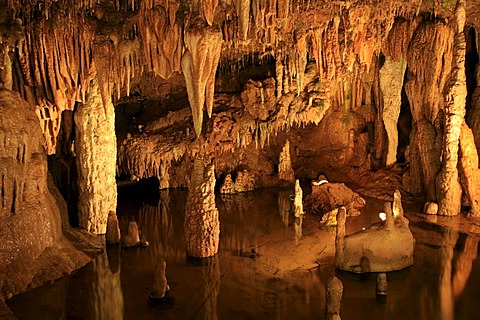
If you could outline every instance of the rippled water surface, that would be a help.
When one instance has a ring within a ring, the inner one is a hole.
[[[224,197],[217,196],[217,205],[220,213],[221,229],[219,254],[205,266],[186,259],[183,229],[184,209],[187,193],[184,189],[156,192],[136,187],[121,187],[119,191],[118,215],[123,233],[129,221],[136,220],[141,231],[150,243],[149,248],[122,249],[118,247],[108,247],[105,253],[77,272],[56,282],[17,296],[6,302],[19,319],[323,319],[325,306],[325,284],[334,273],[342,280],[344,287],[341,315],[345,319],[480,319],[480,265],[476,259],[478,252],[478,237],[456,232],[425,221],[411,222],[411,228],[416,239],[415,264],[410,268],[388,274],[388,296],[385,304],[375,299],[375,274],[363,276],[335,271],[333,255],[334,231],[320,229],[316,218],[307,216],[304,221],[296,221],[289,211],[291,190],[266,189],[238,196]],[[167,277],[171,290],[166,303],[160,306],[149,306],[148,299],[153,284],[153,267],[160,258],[167,262]],[[347,234],[359,230],[377,221],[382,202],[369,199],[362,216],[347,219]],[[252,255],[252,249],[260,255]]]

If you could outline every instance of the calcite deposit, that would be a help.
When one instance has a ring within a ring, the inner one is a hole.
[[[218,250],[220,229],[220,225],[217,207],[216,209],[214,190],[215,184],[214,165],[211,164],[205,165],[202,159],[195,159],[191,176],[191,182],[189,188],[189,193],[187,203],[185,209],[185,236],[188,256],[198,258],[207,258],[215,255]]]
[[[92,234],[105,234],[109,212],[116,212],[117,200],[116,181],[128,183],[150,178],[158,179],[158,189],[189,187],[189,199],[186,211],[187,254],[203,258],[217,253],[219,226],[213,191],[225,193],[250,191],[256,188],[290,186],[296,178],[303,183],[317,178],[320,172],[339,184],[340,196],[324,193],[326,200],[313,201],[319,190],[331,188],[335,184],[314,186],[311,198],[306,199],[305,211],[337,212],[353,214],[363,206],[362,198],[344,188],[349,186],[371,196],[394,202],[394,212],[401,211],[396,189],[426,205],[426,213],[452,216],[468,212],[473,216],[479,216],[478,155],[480,144],[480,77],[479,56],[480,2],[476,0],[437,1],[311,0],[184,0],[74,0],[41,1],[12,0],[0,2],[0,82],[2,110],[2,144],[1,219],[5,254],[0,255],[0,265],[10,266],[19,256],[30,265],[44,250],[63,238],[58,216],[67,214],[61,199],[52,203],[53,186],[46,185],[49,170],[65,198],[71,223]],[[29,281],[12,276],[8,286],[12,292],[24,291]],[[288,227],[288,206],[284,195],[280,201],[284,224]],[[35,209],[40,212],[35,222],[28,214],[24,224],[21,212]],[[32,229],[41,231],[33,240],[22,236]],[[293,208],[300,217],[302,200],[297,197]],[[47,170],[47,154],[51,161]],[[320,208],[317,203],[330,204]]]
[[[386,216],[386,220],[372,225],[372,226],[354,234],[345,235],[346,213],[346,209],[342,206],[338,211],[337,220],[338,224],[336,234],[336,243],[335,264],[337,268],[356,273],[385,272],[399,270],[403,269],[413,264],[413,256],[415,241],[409,227],[409,222],[407,218],[403,216],[403,210],[398,209],[402,207],[395,206],[392,208],[392,203],[386,202],[384,209]]]

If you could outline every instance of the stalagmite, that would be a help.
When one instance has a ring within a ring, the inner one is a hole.
[[[214,256],[218,250],[220,227],[218,212],[216,207],[214,190],[215,186],[215,180],[214,165],[212,164],[205,166],[202,159],[197,157],[194,161],[193,170],[189,187],[189,192],[187,202],[185,209],[185,233],[187,254],[189,257],[204,258]]]
[[[480,217],[480,177],[479,160],[476,147],[475,146],[474,139],[472,131],[465,122],[463,122],[460,135],[460,144],[461,158],[460,156],[461,178],[465,192],[469,200],[470,210],[470,215]]]
[[[398,118],[400,113],[401,99],[401,95],[404,75],[406,68],[406,61],[402,58],[396,62],[392,57],[386,57],[385,62],[380,71],[380,87],[382,92],[384,104],[383,113],[383,120],[387,134],[388,140],[388,149],[386,161],[387,166],[391,165],[397,161],[398,132],[397,128]]]
[[[140,244],[140,238],[138,224],[134,221],[130,221],[128,225],[128,228],[127,235],[124,237],[122,242],[123,246],[127,248],[136,246]]]
[[[120,230],[118,220],[115,212],[111,211],[110,211],[108,215],[107,225],[106,232],[106,240],[107,244],[118,244],[120,241]]]
[[[153,291],[150,295],[151,300],[152,299],[161,299],[165,297],[166,292],[170,290],[170,288],[167,282],[166,273],[166,263],[162,258],[155,267],[154,272],[154,276]]]
[[[279,161],[279,178],[280,180],[284,180],[290,182],[294,182],[295,180],[295,175],[292,166],[290,155],[290,144],[288,140],[287,140],[280,154]]]
[[[197,137],[200,137],[202,129],[204,106],[205,104],[209,118],[212,114],[214,99],[214,95],[215,75],[221,52],[222,38],[221,30],[213,27],[205,26],[205,22],[201,19],[198,19],[186,27],[185,36],[185,45],[186,49],[182,57],[181,63],[186,83],[188,96],[193,116],[194,127]]]
[[[394,191],[394,198],[392,206],[392,210],[394,218],[405,215],[404,214],[404,212],[402,204],[401,195],[400,191],[398,189]]]
[[[445,99],[445,127],[443,151],[443,157],[444,161],[442,169],[437,178],[437,193],[440,215],[455,215],[460,214],[462,190],[459,181],[458,171],[457,167],[458,161],[459,141],[461,126],[464,120],[467,90],[466,86],[465,65],[465,56],[466,46],[464,33],[465,17],[465,13],[464,0],[458,0],[455,12],[455,31],[453,65],[451,77],[444,95]]]
[[[78,207],[80,226],[95,234],[105,234],[109,211],[115,212],[117,203],[116,177],[116,155],[115,116],[112,101],[104,105],[99,89],[98,82],[95,78],[90,84],[86,102],[78,107],[74,117],[76,127],[75,148],[77,159],[79,196]]]

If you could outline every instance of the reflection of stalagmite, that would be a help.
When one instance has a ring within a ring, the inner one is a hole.
[[[86,102],[78,107],[74,117],[76,126],[75,149],[77,157],[79,196],[78,206],[80,226],[95,234],[105,234],[109,211],[115,212],[117,203],[116,172],[116,151],[115,116],[111,100],[105,104],[101,96],[98,82],[95,78],[91,82]]]
[[[291,212],[291,201],[289,197],[290,193],[289,191],[279,191],[278,197],[278,201],[279,213],[285,227],[288,227],[289,221],[289,216]]]
[[[287,181],[292,182],[296,179],[295,178],[294,172],[292,166],[290,154],[290,145],[288,140],[287,140],[280,154],[279,161],[279,168],[278,166],[279,174],[279,179]]]
[[[194,161],[194,166],[191,181],[189,187],[189,192],[185,210],[185,236],[187,243],[187,255],[191,257],[205,258],[215,255],[218,250],[220,227],[218,212],[216,207],[214,190],[215,184],[215,176],[213,164],[209,165],[206,168],[202,160],[197,157]]]
[[[437,177],[437,192],[440,215],[456,215],[460,213],[462,192],[458,177],[458,168],[457,170],[460,131],[461,126],[464,120],[467,90],[466,86],[465,65],[465,58],[466,46],[464,32],[465,18],[465,14],[464,0],[458,0],[455,12],[455,30],[454,47],[453,66],[450,81],[447,86],[444,96],[445,100],[445,128],[443,150],[443,155],[444,163],[441,171]]]
[[[327,284],[326,301],[326,320],[341,320],[340,313],[341,305],[341,301],[343,293],[343,284],[338,278],[334,276],[330,280]]]
[[[383,120],[387,134],[388,140],[388,149],[386,163],[387,166],[396,162],[396,157],[398,141],[398,135],[397,124],[400,112],[401,96],[404,75],[406,68],[406,62],[403,58],[397,61],[390,57],[386,57],[385,63],[380,70],[380,85],[383,97],[384,104],[383,115]]]
[[[467,235],[462,252],[458,256],[454,265],[455,254],[454,250],[459,236],[458,232],[451,229],[445,229],[442,248],[440,249],[441,269],[439,284],[440,300],[442,315],[442,320],[447,320],[454,319],[454,307],[455,299],[461,295],[470,276],[472,270],[473,262],[477,257],[478,251],[478,246],[479,238],[471,235]]]
[[[214,320],[218,319],[217,310],[219,290],[220,290],[220,282],[221,278],[219,258],[215,258],[206,266],[200,266],[202,275],[201,277],[204,281],[202,286],[197,294],[202,298],[202,308],[198,310],[198,313],[191,318],[197,319]]]
[[[93,270],[91,280],[88,281],[86,294],[88,303],[89,305],[85,309],[88,313],[85,317],[85,319],[124,319],[124,304],[120,273],[120,269],[114,273],[111,270],[106,252],[105,252],[95,260],[94,259],[92,266]]]
[[[295,183],[295,189],[294,208],[294,214],[296,218],[303,216],[304,213],[303,208],[303,192],[300,186],[299,180],[297,179]]]
[[[222,34],[220,30],[212,27],[205,26],[203,19],[198,19],[186,27],[185,36],[185,43],[186,49],[182,57],[181,65],[185,78],[190,106],[192,110],[194,126],[197,137],[201,135],[202,128],[204,105],[206,104],[207,113],[210,117],[213,111],[215,75],[221,51],[222,39]]]
[[[450,229],[446,229],[444,237],[444,241],[443,245],[440,250],[441,258],[441,270],[439,282],[439,288],[440,300],[441,312],[442,320],[453,320],[454,302],[452,292],[452,286],[451,282],[452,276],[452,263],[454,256],[454,248],[458,238],[458,233]]]

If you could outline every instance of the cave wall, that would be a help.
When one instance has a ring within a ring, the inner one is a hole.
[[[79,251],[68,241],[63,233],[75,234],[69,227],[65,204],[48,175],[47,166],[47,157],[42,142],[43,138],[33,109],[22,100],[18,94],[6,89],[0,89],[0,170],[1,174],[0,217],[0,299],[8,298],[12,295],[35,287],[72,271],[91,260],[89,256]],[[84,248],[90,247],[93,243],[77,235],[84,242]]]

